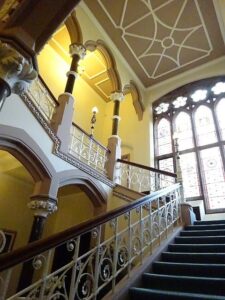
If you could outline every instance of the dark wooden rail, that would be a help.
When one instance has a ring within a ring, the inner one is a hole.
[[[109,221],[121,215],[126,213],[135,208],[149,201],[152,201],[162,196],[171,192],[181,185],[177,183],[175,184],[146,196],[129,204],[113,210],[107,213],[98,216],[87,221],[74,226],[62,232],[57,233],[49,237],[29,244],[23,247],[17,249],[9,253],[4,254],[0,255],[0,271],[2,271],[28,260],[50,249],[60,245],[73,238],[91,230],[96,227]]]
[[[174,173],[169,172],[165,171],[150,167],[140,164],[132,162],[119,159],[117,159],[117,162],[119,162],[133,166],[144,169],[155,172],[156,173],[157,173],[168,176],[175,178],[177,178],[177,175]]]

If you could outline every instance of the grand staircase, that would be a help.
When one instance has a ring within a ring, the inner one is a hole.
[[[225,299],[225,221],[197,221],[192,225],[186,227],[175,239],[174,244],[169,244],[167,252],[162,252],[161,260],[153,263],[151,272],[143,274],[141,287],[132,287],[130,290],[130,298],[133,300],[145,300],[149,299],[154,300],[161,300],[168,299],[172,300],[181,299]]]

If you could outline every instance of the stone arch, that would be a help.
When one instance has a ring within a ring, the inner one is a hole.
[[[28,134],[22,129],[9,126],[5,125],[1,125],[0,134],[0,149],[8,152],[21,162],[21,163],[26,169],[32,177],[34,181],[35,185],[33,194],[42,194],[48,195],[51,183],[51,179],[55,173],[54,169],[40,148]]]
[[[105,207],[107,202],[107,193],[99,182],[99,181],[95,179],[89,175],[81,171],[82,170],[74,169],[76,170],[71,170],[63,171],[59,173],[55,176],[55,179],[51,187],[51,194],[56,198],[59,188],[63,187],[67,185],[75,185],[79,186],[82,191],[84,191],[89,198],[93,204],[94,207],[99,207],[97,208]]]
[[[78,21],[76,15],[75,11],[66,19],[65,24],[67,28],[70,38],[71,43],[74,43],[83,44],[83,37],[81,29]]]
[[[138,119],[140,122],[143,118],[144,109],[144,105],[142,99],[142,97],[138,88],[134,81],[131,80],[129,84],[125,85],[123,92],[124,94],[125,95],[130,93],[132,98],[134,108],[138,117]]]
[[[98,50],[103,56],[105,60],[107,71],[108,75],[111,80],[112,84],[112,93],[117,91],[121,91],[122,89],[121,80],[117,69],[116,62],[114,58],[112,53],[105,43],[101,40],[94,41],[90,40],[88,41],[86,41],[85,44],[86,49],[92,52],[96,50]]]

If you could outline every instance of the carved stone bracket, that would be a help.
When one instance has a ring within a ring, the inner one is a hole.
[[[83,45],[74,43],[75,44],[71,44],[70,47],[70,55],[72,56],[77,55],[81,58],[79,59],[84,59],[84,58],[86,54],[86,49]]]
[[[120,101],[120,102],[124,100],[124,94],[121,92],[115,92],[110,95],[110,100],[115,101]]]
[[[46,218],[49,215],[57,211],[57,200],[52,198],[47,197],[49,196],[40,195],[38,196],[33,196],[32,195],[31,200],[27,205],[31,210],[33,210],[35,216],[41,216]]]
[[[19,94],[26,91],[30,83],[37,77],[37,73],[34,69],[31,63],[26,59],[16,50],[10,45],[6,43],[0,42],[0,78],[7,83],[10,88],[11,92]]]

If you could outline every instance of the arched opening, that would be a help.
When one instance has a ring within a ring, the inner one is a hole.
[[[1,229],[6,234],[7,242],[2,252],[8,252],[22,246],[27,245],[31,231],[33,220],[33,214],[27,206],[34,189],[35,183],[31,175],[22,163],[14,156],[7,151],[0,149],[0,211]]]

